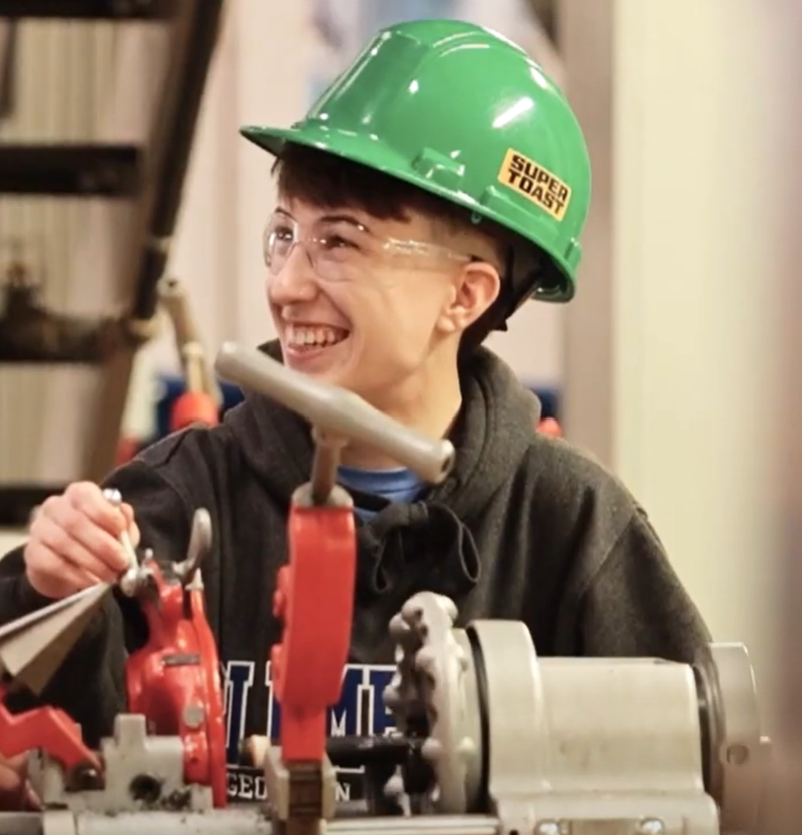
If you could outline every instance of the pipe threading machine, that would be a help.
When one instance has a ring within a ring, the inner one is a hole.
[[[29,751],[29,777],[41,809],[0,813],[0,835],[251,835],[320,833],[402,835],[714,835],[750,832],[755,828],[768,748],[761,735],[753,673],[743,645],[715,643],[693,666],[649,658],[538,658],[527,628],[520,622],[479,620],[457,629],[455,603],[430,592],[410,598],[388,626],[396,647],[396,670],[383,698],[396,723],[391,736],[326,738],[327,717],[339,698],[349,647],[353,605],[356,547],[352,499],[335,481],[340,449],[352,439],[380,448],[433,483],[445,478],[455,455],[449,441],[430,441],[395,423],[353,394],[304,377],[255,350],[224,344],[215,364],[220,377],[278,400],[310,421],[316,445],[312,477],[295,493],[289,515],[289,560],[279,573],[273,608],[283,624],[282,641],[270,652],[273,683],[282,712],[279,740],[251,736],[243,746],[243,757],[263,771],[269,800],[244,806],[228,803],[223,689],[217,647],[205,615],[201,567],[213,536],[208,512],[196,512],[186,560],[166,566],[146,550],[141,560],[128,542],[131,564],[115,588],[140,604],[150,632],[146,644],[127,658],[127,712],[116,717],[113,735],[90,751],[71,717],[51,706],[13,715],[0,701],[0,753],[8,757]],[[39,694],[112,588],[99,584],[0,629],[1,697],[21,686]],[[358,804],[336,802],[336,766],[363,767],[366,799]]]

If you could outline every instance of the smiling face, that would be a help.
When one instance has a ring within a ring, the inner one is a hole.
[[[287,365],[358,393],[379,407],[384,406],[404,389],[423,388],[447,365],[455,366],[459,336],[478,305],[493,294],[493,280],[486,267],[471,264],[470,253],[447,249],[435,240],[435,223],[420,214],[411,213],[408,221],[381,220],[359,210],[344,208],[330,209],[282,199],[264,235],[269,264],[268,299]]]
[[[487,313],[500,291],[501,247],[494,231],[478,228],[468,212],[401,181],[317,150],[288,144],[276,165],[279,199],[266,227],[263,243],[267,275],[267,297],[286,365],[354,392],[403,423],[431,433],[444,432],[461,404],[457,360],[462,334]]]
[[[355,392],[380,409],[411,425],[427,424],[427,414],[453,412],[460,404],[457,358],[462,333],[488,309],[499,293],[498,253],[493,240],[462,217],[458,223],[438,199],[381,174],[313,150],[291,147],[278,163],[279,200],[264,232],[267,298],[281,344],[284,361],[290,367]],[[440,422],[433,418],[429,430]]]

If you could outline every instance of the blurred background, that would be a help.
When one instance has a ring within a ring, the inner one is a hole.
[[[565,88],[588,137],[594,172],[594,195],[577,300],[566,308],[530,303],[490,344],[541,397],[569,440],[591,451],[623,478],[647,510],[717,640],[745,641],[750,647],[770,729],[783,721],[782,706],[801,704],[794,680],[799,547],[800,381],[800,134],[802,130],[802,4],[797,0],[231,0],[51,0],[0,0],[0,500],[0,551],[23,538],[26,515],[43,496],[77,478],[99,478],[134,448],[168,431],[177,397],[185,388],[217,398],[220,394],[193,365],[201,343],[212,355],[224,338],[256,344],[273,335],[263,301],[261,230],[274,198],[268,156],[237,136],[242,123],[292,123],[377,27],[406,18],[457,17],[488,25],[517,41]],[[223,391],[224,406],[236,400],[236,392]]]

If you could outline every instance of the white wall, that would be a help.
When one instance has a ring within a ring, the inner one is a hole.
[[[566,0],[568,47],[567,70],[604,187],[599,193],[581,281],[590,290],[569,313],[566,391],[566,427],[571,438],[596,449],[621,474],[650,513],[682,577],[719,640],[743,640],[750,645],[761,682],[767,688],[773,669],[774,580],[772,559],[779,548],[772,482],[773,434],[766,421],[774,406],[772,337],[776,322],[777,282],[786,269],[781,220],[785,205],[780,190],[793,161],[781,152],[789,125],[786,97],[795,85],[785,74],[784,57],[799,47],[766,0],[618,0],[602,5],[613,16],[606,22],[589,20],[585,0]],[[601,55],[599,39],[606,31],[611,40],[606,68],[588,58],[588,42]],[[594,108],[589,91],[612,102],[606,122]]]

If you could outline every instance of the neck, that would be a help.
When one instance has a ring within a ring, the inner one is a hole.
[[[440,439],[448,435],[458,415],[462,401],[458,375],[455,368],[448,381],[439,380],[433,385],[419,387],[414,396],[408,393],[406,397],[397,397],[384,399],[370,398],[370,402],[377,408],[406,427],[412,429],[429,438]],[[342,450],[341,463],[346,466],[368,470],[394,469],[402,465],[381,451],[357,444],[350,444]]]

